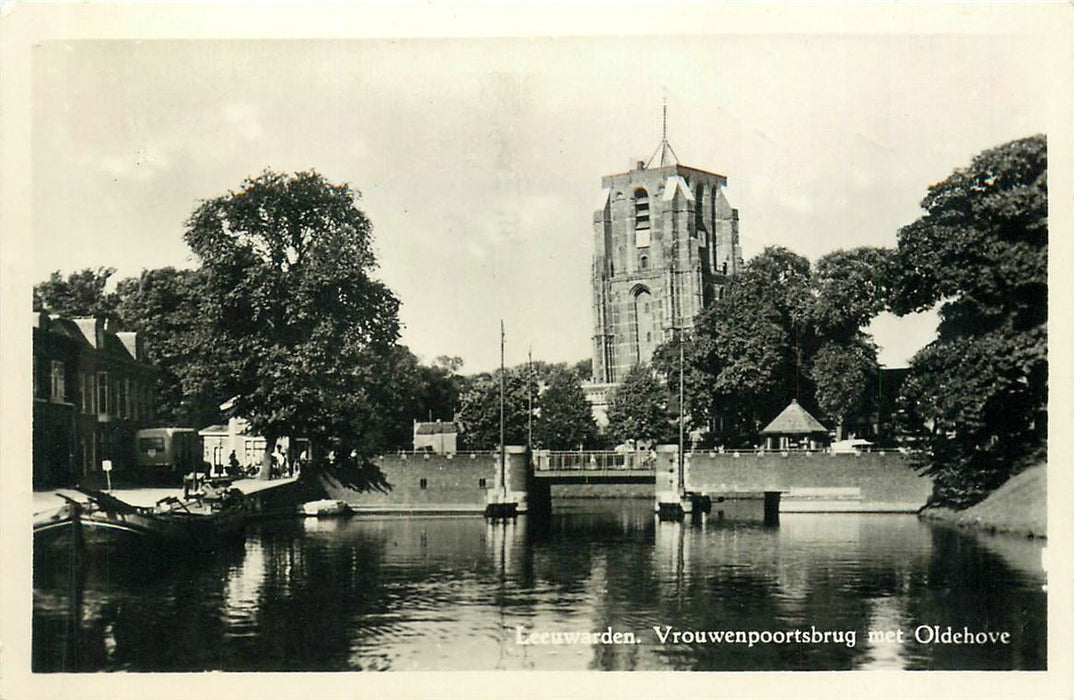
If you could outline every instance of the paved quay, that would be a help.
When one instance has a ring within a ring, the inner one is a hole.
[[[161,499],[169,497],[181,498],[183,494],[183,487],[157,487],[131,488],[115,488],[108,493],[116,498],[136,506],[153,506]],[[33,509],[34,515],[51,511],[62,507],[66,501],[60,497],[61,493],[77,501],[86,501],[86,495],[72,489],[61,488],[53,490],[33,492]],[[286,477],[270,480],[265,480],[254,478],[244,478],[232,482],[232,487],[237,488],[247,496],[297,482],[298,477]]]

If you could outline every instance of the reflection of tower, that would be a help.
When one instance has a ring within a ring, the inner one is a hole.
[[[667,140],[666,134],[649,162],[638,161],[635,168],[627,172],[603,177],[600,205],[594,215],[594,250],[592,285],[594,315],[593,358],[593,382],[618,383],[634,364],[649,362],[656,347],[672,337],[674,328],[690,329],[702,307],[721,294],[727,279],[737,273],[742,264],[738,235],[738,212],[730,206],[722,191],[728,180],[722,175],[681,165]]]

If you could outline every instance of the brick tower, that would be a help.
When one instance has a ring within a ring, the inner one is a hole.
[[[594,253],[592,276],[594,322],[593,345],[593,383],[605,385],[619,383],[633,365],[649,362],[657,345],[674,337],[675,328],[692,329],[697,314],[713,299],[719,296],[726,281],[743,266],[738,233],[738,211],[730,206],[723,192],[728,180],[722,175],[681,165],[666,138],[666,109],[664,138],[648,163],[641,161],[628,172],[603,177],[600,207],[594,212]]]

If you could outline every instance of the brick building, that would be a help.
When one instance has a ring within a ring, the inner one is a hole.
[[[594,215],[594,253],[592,280],[594,326],[593,339],[593,380],[595,384],[617,384],[635,364],[650,362],[655,348],[674,337],[675,329],[690,329],[703,306],[721,294],[724,283],[739,271],[743,263],[738,232],[738,213],[725,198],[726,176],[680,164],[665,137],[648,164],[640,161],[631,171],[602,177],[601,203]]]
[[[155,370],[146,360],[143,344],[137,333],[120,331],[99,318],[68,319],[38,311],[33,318],[33,484],[36,489],[74,483],[89,478],[100,478],[102,460],[111,460],[117,472],[134,465],[134,432],[154,420],[154,392]]]

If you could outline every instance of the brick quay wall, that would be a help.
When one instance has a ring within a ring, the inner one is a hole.
[[[844,509],[913,511],[925,505],[932,488],[931,479],[916,472],[911,465],[910,456],[895,452],[850,454],[766,452],[762,454],[754,453],[695,453],[688,455],[686,470],[687,489],[707,493],[747,491],[783,490],[784,511],[795,502],[803,504],[800,510],[811,510],[809,503],[817,503],[817,510],[837,510]],[[821,507],[821,502],[837,504],[829,508]]]
[[[499,487],[499,458],[496,453],[476,452],[445,455],[422,453],[401,453],[382,455],[373,459],[384,480],[383,490],[358,491],[329,480],[322,480],[328,498],[346,501],[359,512],[469,513],[483,511],[488,501],[488,492]],[[526,480],[526,457],[524,449],[508,446],[505,464],[507,491],[524,499]]]

